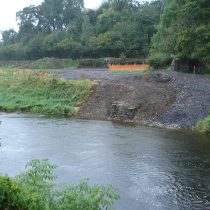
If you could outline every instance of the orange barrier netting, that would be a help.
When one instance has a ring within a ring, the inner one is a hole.
[[[109,64],[109,70],[146,70],[150,68],[150,65],[146,64],[133,64],[119,65],[115,65]]]

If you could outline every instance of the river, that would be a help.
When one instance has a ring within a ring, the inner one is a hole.
[[[77,183],[82,179],[88,177],[91,184],[111,184],[116,188],[122,198],[116,202],[116,210],[165,209],[210,209],[210,138],[196,135],[189,131],[183,130],[179,131],[144,127],[139,126],[135,127],[116,124],[110,122],[60,119],[47,119],[42,116],[23,114],[12,114],[0,113],[0,119],[1,123],[0,128],[1,145],[0,150],[0,173],[7,174],[14,176],[23,170],[26,163],[32,159],[39,158],[49,158],[50,162],[59,165],[55,172],[58,177],[58,182],[71,183]]]

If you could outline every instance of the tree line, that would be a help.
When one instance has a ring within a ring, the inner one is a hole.
[[[19,27],[19,31],[7,30],[2,32],[2,40],[0,48],[0,55],[1,59],[36,59],[44,57],[71,58],[116,57],[122,56],[131,57],[146,57],[149,51],[150,41],[156,30],[155,26],[159,23],[163,7],[162,1],[158,0],[148,3],[143,3],[137,0],[106,0],[97,10],[85,9],[83,0],[45,0],[40,6],[32,6],[26,7],[16,14],[17,20]]]
[[[165,4],[163,13],[160,22],[157,27],[157,32],[152,39],[152,45],[150,51],[150,53],[154,55],[156,53],[168,56],[180,58],[193,60],[205,64],[210,64],[210,0],[165,0],[164,3]]]
[[[210,0],[155,0],[147,2],[143,2],[139,0],[105,0],[98,9],[94,10],[85,8],[84,4],[84,0],[45,0],[42,4],[38,6],[31,5],[18,12],[16,16],[20,31],[8,30],[2,32],[2,40],[0,44],[0,60],[10,60],[37,59],[45,57],[68,58],[89,58],[112,57],[145,58],[150,55],[161,60],[177,57],[181,58],[194,59],[204,63],[210,63]]]

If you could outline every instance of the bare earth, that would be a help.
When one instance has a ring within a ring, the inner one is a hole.
[[[68,79],[85,79],[96,80],[97,84],[93,87],[90,95],[83,105],[81,107],[78,116],[79,118],[90,119],[113,120],[137,122],[145,125],[172,128],[181,128],[190,127],[196,124],[201,119],[207,116],[210,106],[210,79],[203,76],[193,75],[175,72],[157,72],[145,74],[133,73],[111,73],[106,69],[90,69],[78,69],[66,71],[59,74],[59,76]]]

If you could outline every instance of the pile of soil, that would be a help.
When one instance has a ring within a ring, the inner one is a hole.
[[[110,120],[135,121],[139,122],[148,120],[152,117],[159,116],[167,111],[169,107],[175,102],[176,96],[176,90],[168,85],[168,81],[161,82],[153,75],[138,75],[134,76],[131,76],[127,78],[100,81],[98,84],[93,87],[92,93],[84,104],[80,107],[79,117],[81,118]]]
[[[175,72],[155,72],[147,74],[128,73],[111,73],[104,69],[79,69],[62,73],[59,76],[69,79],[86,79],[97,80],[97,84],[93,86],[90,96],[80,108],[78,115],[79,118],[88,119],[113,120],[137,122],[145,125],[172,128],[184,128],[193,126],[201,119],[207,117],[210,106],[210,79],[203,76],[193,75]]]

